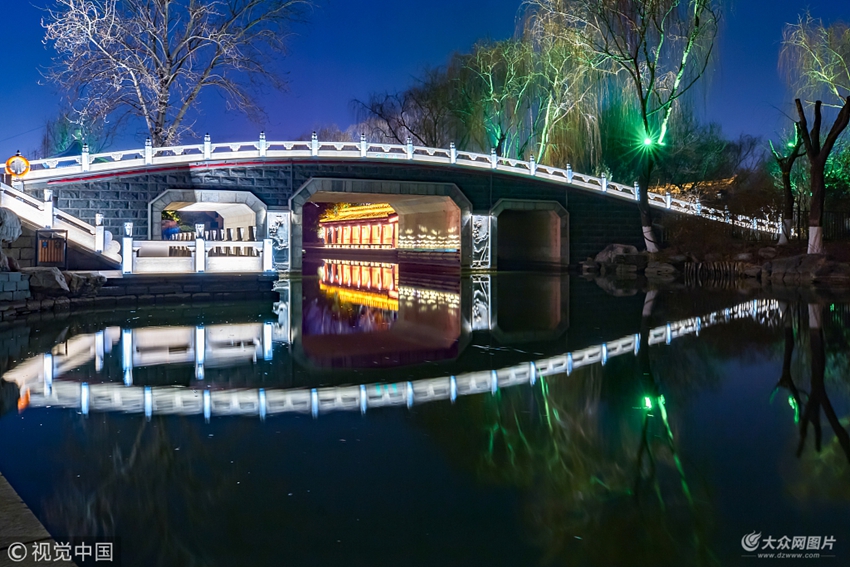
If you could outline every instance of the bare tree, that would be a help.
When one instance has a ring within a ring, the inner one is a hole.
[[[406,90],[394,93],[373,93],[367,101],[353,100],[352,104],[359,121],[361,130],[372,140],[404,144],[409,136],[416,143],[431,147],[447,147],[451,141],[456,141],[456,121],[452,111],[453,106],[450,99],[452,86],[445,69],[426,69],[422,77],[418,79],[414,85]]]
[[[654,253],[658,248],[652,226],[652,216],[648,199],[649,183],[660,151],[665,143],[671,116],[677,103],[704,75],[710,60],[718,27],[719,9],[715,0],[527,0],[527,4],[542,17],[553,22],[548,28],[555,34],[559,28],[568,37],[578,38],[585,50],[595,56],[593,66],[626,76],[627,94],[634,101],[640,123],[635,125],[635,146],[642,151],[643,170],[639,178],[640,193],[639,206],[646,249]]]
[[[781,153],[770,141],[770,149],[780,173],[783,193],[782,230],[778,244],[787,245],[790,239],[794,213],[795,196],[791,176],[796,160],[804,155],[803,140],[799,130],[799,124],[795,123],[794,134],[794,140],[786,143],[787,152],[780,147]]]
[[[42,24],[46,31],[45,38],[56,50],[57,56],[47,75],[66,92],[81,122],[88,122],[128,115],[142,119],[155,146],[176,143],[183,134],[192,134],[187,118],[198,106],[200,94],[207,90],[217,90],[224,95],[228,105],[255,118],[262,114],[250,87],[265,82],[281,88],[284,84],[273,71],[273,57],[284,52],[288,25],[302,16],[310,0],[56,0]]]
[[[822,225],[826,191],[824,170],[828,159],[838,138],[850,123],[850,28],[844,23],[835,23],[828,26],[808,13],[799,18],[797,23],[785,25],[781,61],[786,70],[789,81],[796,89],[799,96],[816,99],[814,103],[814,122],[809,132],[805,110],[800,97],[795,100],[799,121],[799,130],[810,165],[811,200],[809,227],[808,254],[818,254],[823,252]],[[825,98],[829,105],[840,109],[826,138],[821,141],[822,105]]]
[[[324,142],[353,142],[357,141],[359,134],[355,134],[356,130],[352,126],[344,131],[340,129],[338,125],[334,124],[324,124],[317,126],[311,131],[306,131],[295,137],[296,140],[308,141],[312,139],[312,134],[315,133],[319,141]]]
[[[683,197],[696,201],[712,200],[717,198],[718,191],[726,190],[759,159],[758,151],[760,140],[751,136],[743,135],[736,140],[729,140],[724,137],[719,125],[715,123],[700,124],[692,112],[684,111],[671,124],[669,141],[666,145],[664,159],[660,160],[658,165],[659,177],[667,182],[667,186],[672,188]]]

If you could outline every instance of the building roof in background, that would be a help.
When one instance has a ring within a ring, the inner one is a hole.
[[[342,204],[338,207],[331,208],[324,212],[319,222],[321,223],[379,219],[387,219],[397,213],[392,206],[386,203],[379,203],[375,204],[362,204],[358,205]]]

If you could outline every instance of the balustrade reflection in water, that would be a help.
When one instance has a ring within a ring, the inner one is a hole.
[[[17,438],[39,439],[40,449],[1,463],[14,483],[19,460],[47,468],[46,455],[61,455],[62,472],[28,502],[57,534],[84,521],[89,533],[120,534],[136,554],[128,564],[228,563],[222,559],[237,549],[246,563],[258,564],[284,544],[289,564],[335,564],[351,558],[377,564],[396,562],[373,544],[391,538],[430,564],[469,555],[490,564],[683,565],[738,564],[741,536],[750,532],[834,535],[840,544],[850,494],[841,483],[850,475],[845,367],[850,326],[847,305],[799,305],[752,298],[724,308],[717,297],[705,297],[706,310],[663,319],[644,307],[665,297],[605,298],[582,283],[549,276],[515,285],[500,276],[476,276],[454,282],[392,275],[395,304],[371,271],[354,276],[350,280],[320,277],[278,282],[279,302],[217,319],[144,323],[127,316],[69,325],[54,344],[17,357],[2,379],[29,395]],[[132,535],[133,529],[154,522],[170,535],[155,542]],[[80,434],[39,433],[39,422],[50,428],[58,414]],[[251,375],[239,384],[216,379],[221,373]],[[398,515],[398,499],[403,498],[411,514]],[[258,542],[243,542],[245,529],[258,535]],[[361,341],[361,351],[347,350],[351,339]],[[0,429],[16,423],[7,411]],[[376,488],[376,479],[402,479]],[[517,311],[531,315],[523,328]],[[144,556],[154,546],[159,560]],[[536,289],[525,297],[515,289]]]
[[[472,341],[472,332],[490,334],[498,331],[489,282],[483,286],[480,275],[468,281],[473,299],[462,309],[460,292],[393,283],[399,300],[393,306],[349,294],[349,286],[327,287],[320,278],[316,292],[293,292],[292,281],[278,282],[281,301],[274,304],[277,321],[187,326],[160,326],[136,328],[109,326],[97,332],[72,337],[44,353],[25,360],[6,372],[2,379],[16,383],[21,392],[27,392],[31,407],[59,406],[94,411],[227,415],[268,415],[287,412],[323,413],[336,410],[363,410],[385,406],[409,405],[495,391],[507,387],[534,383],[538,378],[554,376],[593,364],[605,365],[610,358],[639,353],[642,332],[648,345],[665,344],[715,325],[747,318],[771,325],[782,315],[778,301],[754,300],[699,316],[671,322],[590,346],[537,359],[530,352],[514,348],[522,362],[440,375],[439,371],[427,371],[418,379],[337,386],[285,387],[272,383],[267,386],[230,389],[203,385],[209,368],[255,367],[259,361],[268,362],[265,373],[284,364],[298,365],[298,353],[308,368],[395,368],[401,365],[426,367],[442,360],[455,365],[467,344],[487,350]],[[170,366],[193,368],[193,382],[181,385],[161,385],[139,382],[138,372]],[[103,369],[120,364],[120,382]],[[383,290],[360,291],[384,297]],[[303,304],[302,318],[292,302]]]

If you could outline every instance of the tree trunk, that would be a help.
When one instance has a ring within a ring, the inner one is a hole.
[[[794,341],[794,332],[790,314],[790,312],[787,316],[784,332],[784,353],[782,371],[780,380],[780,384],[786,384],[791,383],[793,384],[791,372],[791,365],[793,357]]]
[[[811,160],[811,203],[809,221],[809,225],[808,254],[822,254],[824,250],[823,244],[822,223],[825,198],[825,185],[824,178],[825,160]]]
[[[794,209],[794,196],[790,176],[790,171],[782,171],[782,178],[784,194],[784,202],[780,237],[778,245],[787,245],[791,236],[791,229],[793,221]]]
[[[811,392],[809,402],[806,409],[808,420],[801,423],[801,437],[798,449],[798,457],[800,456],[805,438],[807,422],[811,421],[815,431],[815,438],[816,450],[820,453],[821,445],[820,408],[822,408],[849,463],[850,461],[850,435],[840,422],[826,392],[824,379],[826,366],[825,343],[824,331],[822,325],[824,305],[808,304],[809,316],[810,340],[811,356]]]
[[[784,352],[782,371],[777,387],[787,388],[795,404],[795,422],[799,422],[799,413],[802,407],[802,401],[798,390],[793,380],[791,369],[793,358],[793,352],[795,343],[793,314],[791,313],[792,305],[786,305],[785,313]]]
[[[652,157],[648,157],[645,173],[639,180],[640,196],[638,203],[640,215],[643,236],[647,252],[656,254],[659,250],[657,237],[653,229],[653,217],[648,198],[649,188],[651,176],[654,164]]]

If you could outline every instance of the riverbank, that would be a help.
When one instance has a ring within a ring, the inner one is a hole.
[[[33,544],[37,542],[48,543],[52,551],[55,542],[45,528],[4,477],[0,473],[0,567],[20,566],[27,567],[45,564],[32,561],[32,554]],[[26,558],[21,561],[12,561],[11,556],[24,551],[17,543],[25,546]],[[56,561],[50,563],[59,567],[76,567],[74,562]]]
[[[152,306],[213,303],[246,299],[261,299],[276,300],[279,296],[271,290],[278,275],[252,274],[247,275],[229,274],[140,275],[123,275],[118,272],[59,272],[56,268],[39,276],[29,275],[30,298],[0,302],[0,327],[11,323],[20,318],[40,314],[47,317],[58,312],[90,310],[110,310],[117,307]],[[70,283],[67,278],[67,274],[73,279]]]

